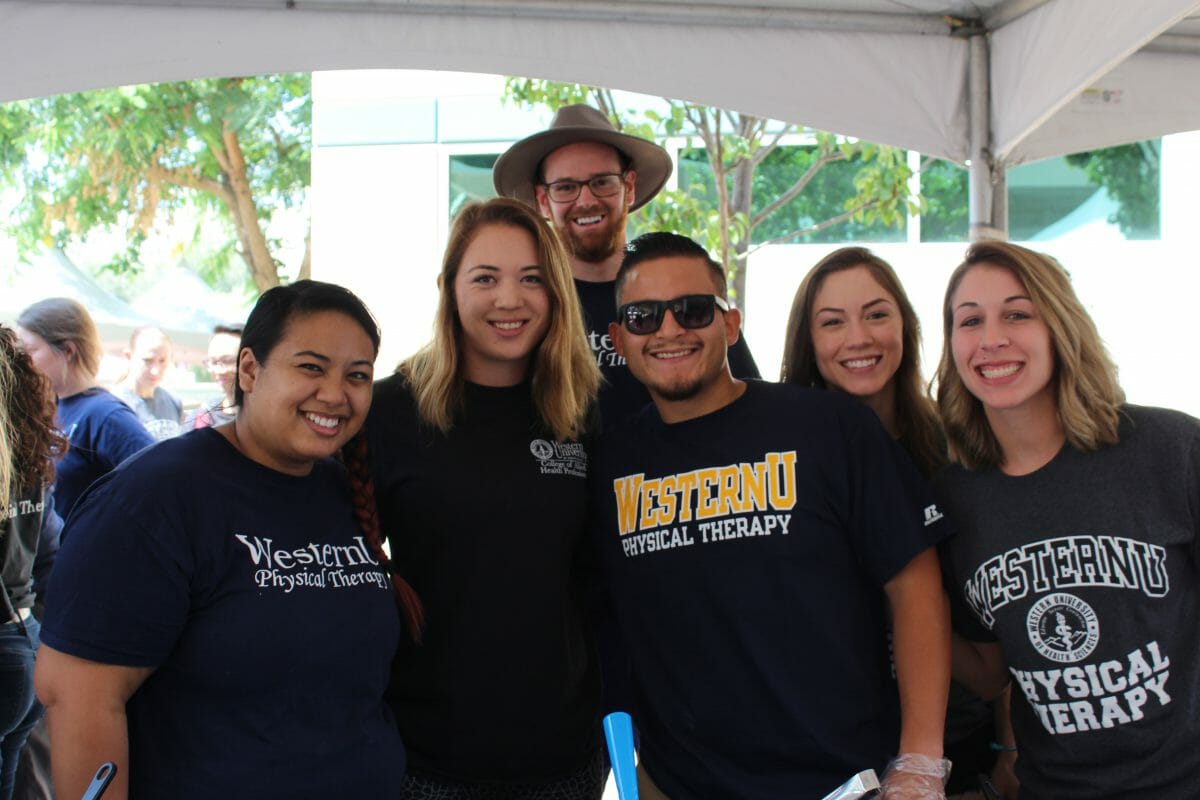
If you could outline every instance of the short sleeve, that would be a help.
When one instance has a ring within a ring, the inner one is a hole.
[[[114,468],[131,456],[154,443],[155,439],[147,430],[134,411],[124,404],[115,404],[109,414],[105,417],[96,434],[95,451],[103,459],[108,462],[109,468]]]
[[[944,587],[950,602],[950,618],[952,630],[970,641],[981,642],[995,642],[999,639],[981,623],[964,598],[961,583],[957,580],[952,564],[951,545],[952,539],[948,539],[939,544],[939,555]]]
[[[162,514],[150,519],[144,500],[130,503],[130,496],[140,493],[135,473],[128,471],[116,474],[91,489],[77,505],[66,527],[48,591],[42,640],[55,649],[85,659],[109,664],[144,667],[163,664],[183,628],[189,611],[189,577],[193,570],[187,532]]]
[[[932,491],[902,448],[890,439],[872,412],[864,407],[863,414],[856,414],[846,421],[853,460],[850,472],[852,506],[851,529],[860,558],[868,572],[879,585],[885,584],[898,574],[913,558],[949,535],[948,525],[932,499]]]

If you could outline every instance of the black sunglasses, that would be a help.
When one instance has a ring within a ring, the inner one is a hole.
[[[618,320],[631,333],[637,335],[647,335],[658,331],[665,318],[666,310],[670,310],[679,326],[686,329],[698,329],[706,327],[713,322],[717,307],[723,312],[730,310],[727,301],[714,295],[687,295],[668,300],[644,300],[623,304],[617,309]]]

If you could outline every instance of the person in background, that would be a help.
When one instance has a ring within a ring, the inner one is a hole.
[[[862,246],[839,248],[820,260],[803,279],[794,298],[788,324],[780,382],[840,391],[860,399],[874,411],[892,438],[904,449],[926,480],[947,463],[945,439],[935,405],[926,393],[920,362],[921,324],[895,271],[886,261]],[[958,682],[951,682],[945,739],[946,757],[955,765],[946,790],[951,794],[978,788],[978,775],[991,773],[992,784],[1008,789],[1013,786],[1011,740],[1005,702],[998,705],[995,716],[989,706]],[[998,758],[994,747],[1006,748]]]
[[[539,210],[552,224],[566,246],[575,287],[582,304],[589,343],[604,378],[599,400],[602,422],[613,425],[651,402],[645,388],[630,373],[608,334],[608,325],[615,317],[615,278],[625,250],[629,215],[650,202],[665,185],[674,167],[666,150],[652,142],[618,131],[602,112],[585,104],[565,106],[557,110],[548,129],[513,144],[497,161],[493,170],[494,187],[500,196],[513,197]],[[730,349],[731,368],[737,378],[760,378],[758,367],[741,337]]]
[[[157,440],[171,438],[179,433],[183,414],[181,401],[160,385],[171,365],[172,348],[170,340],[163,331],[155,327],[143,327],[134,331],[124,353],[130,365],[125,379],[114,393],[134,410],[138,417]]]
[[[11,799],[21,750],[43,712],[33,690],[34,659],[40,637],[40,622],[35,612],[58,542],[62,522],[54,510],[50,488],[53,478],[53,459],[66,449],[66,442],[55,427],[55,402],[47,379],[35,368],[11,329],[0,325],[0,601],[0,749],[0,800]]]
[[[363,438],[349,449],[348,466],[360,479],[361,513],[375,520],[389,542],[395,570],[411,584],[423,606],[425,624],[421,643],[405,643],[394,664],[389,697],[410,755],[410,770],[396,796],[409,800],[598,800],[603,789],[597,673],[584,620],[582,590],[589,459],[585,437],[600,375],[590,355],[565,256],[555,232],[531,208],[508,198],[466,205],[453,223],[439,279],[440,294],[433,340],[378,384]]]
[[[237,357],[243,325],[239,324],[215,326],[208,347],[205,363],[206,368],[221,388],[222,395],[209,400],[186,414],[182,427],[183,431],[219,425],[231,421],[236,417],[237,407],[234,397],[237,366]]]
[[[362,302],[343,287],[306,280],[265,291],[248,318],[239,355],[236,420],[159,443],[107,475],[86,492],[69,519],[50,588],[34,681],[50,727],[56,795],[61,798],[79,798],[99,764],[112,759],[119,768],[105,798],[377,798],[391,796],[404,773],[406,755],[383,695],[401,627],[378,539],[357,528],[346,470],[331,457],[358,431],[369,409],[379,330]]]
[[[1022,800],[1102,798],[1109,800],[1196,798],[1200,733],[1200,625],[1200,421],[1178,411],[1129,405],[1096,327],[1074,290],[1067,271],[1052,257],[1006,242],[974,243],[950,278],[943,305],[944,345],[938,372],[937,399],[953,464],[935,478],[935,487],[960,533],[947,546],[955,597],[973,626],[959,630],[975,644],[976,674],[961,673],[982,696],[994,695],[1012,680],[1012,722],[1019,750],[1015,765]]]
[[[726,349],[738,336],[741,315],[725,301],[725,272],[696,242],[671,233],[652,233],[631,241],[616,281],[621,306],[610,333],[630,369],[649,391],[654,405],[600,437],[594,462],[594,531],[610,593],[633,660],[641,738],[640,789],[642,798],[736,797],[751,800],[823,796],[860,771],[893,763],[884,777],[884,798],[942,799],[947,763],[940,757],[951,653],[947,607],[934,545],[947,534],[937,507],[913,490],[921,482],[869,408],[839,393],[732,378]],[[893,627],[895,679],[885,637],[889,609]]]
[[[70,298],[51,298],[32,304],[19,315],[16,328],[18,338],[37,369],[47,377],[57,398],[57,425],[69,442],[69,447],[58,457],[53,492],[55,510],[66,519],[78,498],[92,482],[155,441],[130,407],[96,384],[103,349],[98,332],[85,307]],[[35,726],[21,755],[16,782],[16,796],[30,800],[53,797],[48,739],[44,719]]]
[[[102,353],[100,338],[92,318],[81,304],[69,298],[50,298],[30,305],[18,317],[16,331],[23,347],[39,370],[46,375],[57,398],[57,424],[71,445],[57,463],[54,488],[55,506],[65,519],[77,499],[92,482],[112,470],[127,458],[155,441],[129,406],[98,385],[96,377]]]

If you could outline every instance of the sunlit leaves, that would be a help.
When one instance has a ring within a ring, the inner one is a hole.
[[[244,170],[259,220],[266,220],[274,209],[303,203],[310,183],[311,94],[308,74],[212,79],[176,83],[129,86],[0,105],[0,180],[21,191],[15,218],[1,222],[24,252],[47,243],[60,246],[91,231],[121,225],[127,232],[129,247],[109,264],[119,270],[136,264],[141,243],[160,217],[186,207],[229,214],[230,177]]]

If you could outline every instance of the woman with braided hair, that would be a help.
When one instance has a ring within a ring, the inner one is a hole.
[[[50,384],[21,349],[14,330],[0,325],[0,601],[0,794],[0,800],[11,798],[19,753],[43,711],[33,692],[34,655],[38,645],[40,626],[32,612],[46,571],[56,549],[61,522],[54,510],[49,489],[54,477],[53,459],[66,451],[66,442],[55,426],[56,407]]]
[[[361,476],[360,502],[377,501],[379,521],[398,569],[414,587],[425,611],[421,643],[403,641],[388,693],[409,753],[409,772],[398,795],[405,799],[594,800],[603,790],[603,768],[599,756],[599,686],[583,622],[579,565],[585,542],[587,454],[583,441],[599,381],[564,251],[549,225],[531,209],[513,200],[497,199],[464,207],[453,224],[439,280],[440,294],[432,341],[377,385],[363,440],[348,453],[350,472]]]
[[[403,775],[406,755],[383,695],[401,627],[377,537],[357,527],[345,469],[332,458],[361,427],[370,404],[379,330],[362,302],[342,286],[304,281],[263,293],[245,325],[238,356],[235,421],[158,443],[90,486],[72,512],[51,583],[36,676],[38,695],[47,707],[56,791],[60,797],[80,797],[99,763],[115,760],[120,770],[109,792],[115,797],[228,798],[390,797]]]

